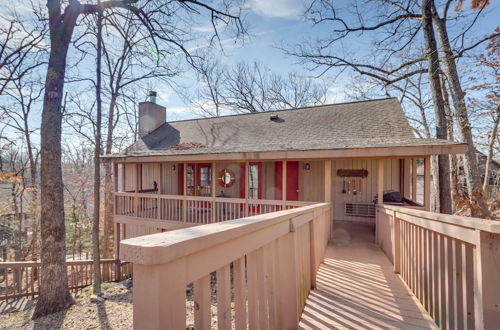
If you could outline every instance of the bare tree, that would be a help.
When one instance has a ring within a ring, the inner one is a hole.
[[[331,0],[314,0],[305,15],[316,24],[331,24],[331,34],[312,42],[306,42],[284,50],[289,54],[296,57],[304,63],[311,65],[313,69],[320,69],[324,72],[332,70],[339,72],[349,69],[359,74],[374,78],[389,86],[415,75],[427,72],[434,76],[431,87],[436,109],[436,136],[446,138],[446,127],[440,80],[440,76],[435,76],[435,72],[417,65],[426,61],[433,65],[434,69],[440,70],[440,61],[444,62],[444,70],[447,75],[452,97],[455,101],[460,83],[457,71],[452,69],[455,60],[496,35],[491,34],[479,39],[470,45],[465,45],[465,36],[475,24],[479,13],[475,13],[468,19],[463,15],[457,15],[453,20],[462,22],[456,38],[459,42],[454,53],[446,57],[444,33],[443,27],[436,24],[436,12],[433,1],[413,0],[397,1],[356,1],[349,4],[349,8],[344,10],[337,8]],[[362,38],[366,41],[371,34],[373,51],[364,57],[354,56],[337,46],[342,41]],[[474,216],[487,216],[487,211],[480,205],[484,205],[481,191],[475,189],[469,193],[470,197],[479,207],[474,206]],[[443,194],[450,194],[448,175],[438,174],[441,180],[447,181],[441,188],[441,211],[447,211],[452,208],[444,202],[451,200]],[[441,58],[438,62],[434,56],[435,50],[426,48],[436,43],[429,38],[436,28],[441,46]],[[467,132],[465,119],[468,114],[459,108],[459,104],[454,102],[460,132]],[[472,160],[464,164],[469,174],[468,187],[478,187],[471,180],[479,171]],[[430,3],[431,11],[425,21],[422,15]],[[468,147],[467,158],[471,158],[476,153]],[[447,14],[452,1],[448,1],[443,6]],[[449,162],[442,156],[440,168],[444,168],[444,164]],[[421,46],[426,36],[428,40],[423,47]],[[467,135],[461,134],[466,143]]]
[[[48,30],[48,26],[46,21],[42,15],[40,8],[32,7],[33,17],[28,18],[20,16],[14,9],[7,13],[0,14],[0,96],[4,93],[6,87],[12,82],[20,79],[37,68],[46,64],[44,60],[46,53],[46,48],[44,43]]]
[[[42,248],[41,252],[42,274],[39,297],[33,316],[35,318],[64,309],[73,302],[69,293],[66,269],[66,259],[63,186],[61,166],[61,150],[62,104],[68,52],[79,15],[87,15],[110,10],[122,11],[134,14],[133,19],[144,28],[145,34],[151,36],[151,42],[158,54],[162,51],[161,45],[175,46],[189,57],[189,53],[184,46],[185,40],[182,39],[182,32],[178,24],[185,21],[185,16],[198,13],[202,10],[207,10],[214,24],[219,21],[236,24],[237,32],[242,32],[238,14],[230,14],[228,6],[219,9],[195,0],[166,2],[157,0],[145,1],[142,8],[137,6],[138,0],[103,1],[99,4],[83,4],[76,0],[71,0],[67,3],[61,0],[48,0],[47,5],[49,18],[50,40],[50,52],[46,79],[41,131],[41,226]]]
[[[289,108],[297,108],[315,105],[322,104],[326,101],[326,89],[325,85],[310,78],[301,76],[296,73],[290,73],[286,76],[274,73],[267,67],[261,63],[257,62],[250,64],[240,62],[233,68],[226,70],[225,82],[222,95],[223,95],[224,104],[232,111],[243,112],[257,112]]]

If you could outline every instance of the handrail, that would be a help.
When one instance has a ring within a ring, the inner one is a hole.
[[[500,222],[489,220],[428,212],[417,209],[390,205],[378,205],[376,215],[376,240],[394,265],[394,271],[398,273],[436,322],[442,328],[467,328],[484,329],[497,327],[500,320],[500,286],[498,282],[500,273]]]
[[[186,328],[186,286],[194,282],[194,297],[192,302],[198,307],[194,309],[195,329],[211,328],[211,282],[216,281],[217,317],[219,328],[247,328],[247,319],[249,328],[269,327],[274,328],[296,328],[309,291],[314,287],[316,272],[323,258],[330,232],[331,206],[328,202],[218,223],[209,224],[123,240],[120,245],[120,258],[134,263],[134,328],[163,329],[175,329]],[[234,324],[231,316],[234,311]],[[215,271],[216,277],[210,275]]]

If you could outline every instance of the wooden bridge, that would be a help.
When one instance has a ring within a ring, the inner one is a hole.
[[[332,207],[328,202],[311,205],[187,228],[128,239],[121,242],[120,259],[134,263],[134,327],[153,329],[182,329],[193,325],[197,329],[208,329],[215,326],[220,329],[369,328],[393,328],[494,329],[500,321],[500,222],[431,213],[413,208],[377,205],[375,241],[366,230],[332,227]]]

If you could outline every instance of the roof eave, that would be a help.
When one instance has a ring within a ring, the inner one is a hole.
[[[166,162],[213,161],[219,160],[223,161],[238,160],[253,160],[258,159],[262,160],[293,159],[297,160],[304,159],[348,158],[406,157],[419,157],[443,154],[464,154],[467,148],[467,144],[457,143],[455,144],[445,144],[406,146],[374,147],[309,150],[286,150],[255,152],[204,153],[190,154],[160,155],[121,155],[121,154],[102,156],[115,162],[125,162],[129,163],[146,162]]]

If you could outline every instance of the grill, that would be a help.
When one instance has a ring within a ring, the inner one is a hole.
[[[372,203],[345,203],[345,214],[348,216],[355,216],[364,217],[375,218],[375,205]]]

